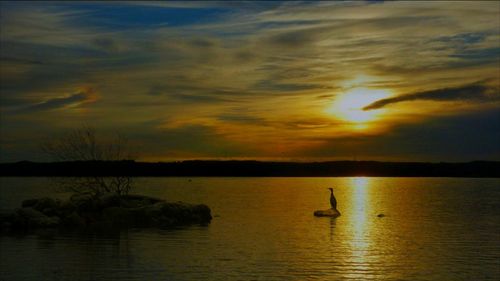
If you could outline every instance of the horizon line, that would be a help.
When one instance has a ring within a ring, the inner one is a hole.
[[[302,164],[315,163],[349,162],[366,162],[389,163],[419,163],[442,164],[448,163],[451,164],[478,163],[476,162],[500,162],[500,160],[484,160],[452,161],[445,161],[441,160],[437,161],[393,161],[371,160],[320,160],[316,161],[300,160],[269,160],[247,159],[189,159],[165,161],[148,161],[128,159],[123,159],[121,160],[79,160],[57,161],[40,161],[24,160],[8,162],[0,162],[0,164],[32,163],[41,164],[59,163],[82,162],[123,162],[146,163],[152,164],[171,163],[194,162],[249,162],[272,163],[304,163]]]

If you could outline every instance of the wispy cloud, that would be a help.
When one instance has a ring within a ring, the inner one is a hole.
[[[498,74],[500,35],[497,22],[500,2],[490,1],[425,2],[389,1],[373,4],[362,1],[242,1],[231,2],[205,1],[171,2],[2,2],[1,4],[0,108],[2,115],[0,122],[16,124],[20,119],[47,124],[65,121],[59,128],[76,123],[82,118],[72,110],[59,110],[88,105],[85,118],[100,121],[99,126],[110,128],[119,127],[135,132],[140,142],[154,144],[147,140],[157,133],[151,126],[139,126],[146,120],[169,120],[171,132],[168,137],[177,134],[176,140],[191,144],[184,147],[169,141],[157,146],[159,150],[182,154],[216,140],[224,140],[213,150],[223,151],[225,140],[238,147],[238,156],[265,155],[312,146],[322,137],[340,138],[355,134],[335,112],[324,113],[332,103],[355,86],[392,91],[393,97],[367,105],[365,111],[408,101],[421,100],[433,105],[440,101],[467,101],[467,110],[479,111],[498,101],[498,76],[492,78],[492,83],[479,82]],[[417,122],[432,122],[435,108],[428,107],[403,113],[426,116]],[[394,111],[384,121],[387,130],[407,120]],[[350,86],[344,84],[360,75],[374,76],[373,80]],[[79,89],[84,86],[99,90],[99,103],[94,93]],[[449,115],[463,115],[462,109],[448,108]],[[196,131],[203,132],[203,138],[194,137]],[[155,138],[159,144],[165,135]],[[203,152],[209,154],[211,149],[207,148]]]
[[[91,88],[88,88],[64,97],[59,97],[46,100],[42,102],[27,106],[15,111],[19,113],[22,112],[24,113],[29,112],[29,113],[49,110],[53,110],[67,107],[72,106],[78,106],[89,103],[93,103],[97,100],[97,96],[95,90]]]
[[[437,89],[428,91],[419,92],[403,95],[397,97],[384,99],[379,100],[363,108],[363,110],[370,110],[379,109],[388,105],[396,103],[419,100],[444,101],[491,101],[500,99],[500,92],[498,88],[479,83],[476,83],[465,85],[458,87]]]

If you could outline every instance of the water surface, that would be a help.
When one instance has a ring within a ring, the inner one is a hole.
[[[80,233],[64,233],[53,231],[42,231],[35,234],[0,237],[0,280],[498,280],[500,273],[500,179],[404,178],[147,178],[140,180],[136,192],[170,200],[208,204],[215,218],[208,227],[194,226],[170,230],[150,229]],[[0,209],[11,209],[17,207],[23,199],[51,195],[62,197],[66,194],[52,194],[49,180],[42,178],[0,178]],[[333,185],[342,216],[335,219],[313,217],[313,210],[329,208],[329,190]]]

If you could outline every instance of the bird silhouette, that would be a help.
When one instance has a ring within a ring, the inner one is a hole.
[[[331,193],[330,198],[330,202],[332,209],[335,209],[336,211],[337,205],[337,201],[333,193],[333,189],[331,188],[327,188],[329,189]]]
[[[331,193],[330,198],[331,209],[325,210],[318,210],[314,212],[314,216],[321,217],[330,217],[335,218],[341,215],[340,212],[336,209],[337,205],[337,201],[333,193],[333,188],[327,188],[329,189]]]

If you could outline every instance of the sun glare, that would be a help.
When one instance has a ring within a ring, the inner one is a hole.
[[[364,107],[376,101],[387,97],[391,95],[389,91],[385,90],[365,88],[353,88],[347,92],[340,94],[333,104],[328,110],[329,113],[334,115],[341,119],[351,122],[361,128],[361,125],[377,119],[383,111],[383,109],[366,111],[363,110]]]

